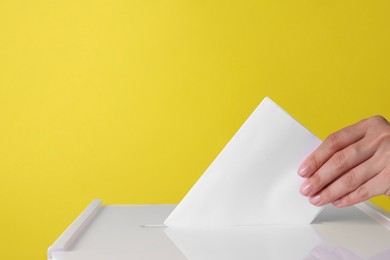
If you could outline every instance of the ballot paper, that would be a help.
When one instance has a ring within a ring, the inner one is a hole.
[[[322,208],[311,205],[306,197],[302,196],[299,192],[299,188],[304,179],[297,175],[297,170],[302,161],[322,142],[269,98],[265,98],[245,122],[192,188],[163,223],[170,227],[201,227],[244,226],[278,224],[310,224]]]

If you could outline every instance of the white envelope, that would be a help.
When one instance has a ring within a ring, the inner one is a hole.
[[[309,224],[323,208],[311,205],[306,198],[299,193],[299,186],[304,180],[297,175],[297,169],[301,163],[322,141],[305,128],[269,98],[265,98],[250,116],[188,193],[164,222],[169,227],[189,227],[240,226],[272,224]]]

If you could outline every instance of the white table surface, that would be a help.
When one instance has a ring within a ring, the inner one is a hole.
[[[309,225],[286,225],[234,227],[201,229],[191,229],[159,227],[141,227],[146,224],[161,224],[173,209],[175,205],[108,205],[97,206],[95,211],[88,220],[84,219],[76,232],[70,234],[63,234],[49,250],[49,259],[55,260],[146,259],[313,259],[344,259],[348,260],[367,259],[390,259],[390,230],[355,207],[340,209],[328,207]],[[64,236],[71,237],[71,242],[67,241],[62,248],[58,246]]]

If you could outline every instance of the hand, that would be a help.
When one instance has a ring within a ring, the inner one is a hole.
[[[386,119],[380,116],[375,116],[356,123],[328,136],[322,144],[310,155],[305,160],[299,168],[297,173],[302,177],[307,178],[301,186],[300,191],[303,195],[307,196],[313,205],[320,206],[330,203],[337,207],[346,207],[366,200],[375,196],[385,194],[390,197],[390,124]]]

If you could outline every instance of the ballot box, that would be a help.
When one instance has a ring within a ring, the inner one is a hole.
[[[202,227],[167,227],[162,224],[176,205],[102,205],[102,200],[94,200],[48,249],[48,259],[55,260],[146,259],[349,259],[353,260],[362,259],[390,259],[390,221],[389,214],[369,202],[361,203],[355,206],[339,209],[329,205],[319,214],[311,224],[297,225],[258,225],[254,226]]]

